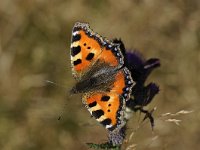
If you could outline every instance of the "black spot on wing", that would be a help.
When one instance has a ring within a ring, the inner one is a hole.
[[[72,47],[71,50],[71,54],[73,57],[79,53],[80,53],[81,49],[81,47],[79,46],[75,47]]]
[[[111,123],[111,119],[108,118],[106,119],[101,122],[100,123],[105,126],[108,125],[112,124]]]
[[[94,53],[89,53],[86,58],[86,60],[90,61],[91,60],[93,59],[94,55]]]
[[[77,34],[73,36],[72,39],[72,43],[80,40],[81,39],[81,35],[79,34]]]
[[[93,102],[88,105],[90,108],[96,106],[97,104],[97,102],[95,101]]]
[[[81,63],[82,63],[81,59],[77,59],[77,60],[72,63],[75,65],[75,66]]]
[[[102,110],[97,110],[92,112],[92,117],[93,115],[96,119],[100,118],[103,114],[104,116],[104,111]]]
[[[110,96],[102,96],[101,101],[108,101],[110,98]]]

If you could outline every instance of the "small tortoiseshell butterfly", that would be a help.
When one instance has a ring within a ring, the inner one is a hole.
[[[120,48],[120,44],[110,41],[102,37],[96,33],[92,31],[87,23],[83,23],[77,22],[74,26],[72,31],[71,52],[71,58],[72,72],[73,76],[77,82],[70,92],[75,93],[82,93],[82,100],[86,107],[94,118],[101,124],[109,131],[110,136],[116,136],[116,140],[115,138],[111,141],[113,145],[117,145],[122,143],[123,137],[120,137],[119,133],[124,126],[126,122],[125,115],[126,102],[130,99],[132,88],[135,83],[132,79],[131,74],[128,68],[124,64],[124,57],[122,53]]]

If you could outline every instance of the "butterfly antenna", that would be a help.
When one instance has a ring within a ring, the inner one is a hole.
[[[67,102],[66,102],[63,107],[60,113],[59,114],[58,118],[57,119],[59,122],[63,117],[63,115],[65,110],[67,106]]]
[[[71,95],[72,94],[68,95],[67,94],[66,100],[67,100],[64,105],[60,113],[59,112],[60,116],[59,114],[57,121],[58,119],[60,121],[63,117],[64,111],[65,111],[68,104],[71,99],[70,100]],[[56,85],[54,86],[62,88],[66,89],[66,86],[63,86],[55,82],[49,80],[45,80],[45,84],[46,83],[50,85]],[[67,92],[68,94],[71,92]]]
[[[45,80],[45,84],[46,83],[50,85],[54,85],[61,88],[65,88],[66,90],[66,86],[63,86],[55,82],[49,80]]]
[[[70,100],[71,102],[71,98],[72,94],[71,96],[70,92],[67,92],[66,100],[62,109],[60,113],[60,115],[59,115],[57,120],[60,121],[63,117],[63,115],[69,103]]]

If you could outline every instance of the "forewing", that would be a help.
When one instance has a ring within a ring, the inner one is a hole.
[[[85,72],[89,71],[90,69],[97,60],[103,61],[104,62],[111,66],[113,66],[119,68],[124,64],[123,57],[119,48],[119,45],[111,42],[104,38],[103,38],[98,34],[92,31],[87,23],[82,23],[78,22],[73,26],[71,45],[71,60],[73,76],[77,79],[81,78]]]

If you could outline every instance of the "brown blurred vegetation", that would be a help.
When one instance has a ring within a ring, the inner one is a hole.
[[[200,0],[167,0],[163,1],[159,0],[124,0],[119,1],[113,0],[81,0],[77,1],[69,0],[1,0],[0,3],[0,146],[2,150],[67,150],[88,149],[85,142],[105,142],[107,138],[105,129],[98,124],[95,120],[91,118],[88,112],[82,105],[80,95],[74,96],[70,96],[68,92],[74,81],[71,75],[69,49],[71,34],[71,30],[75,21],[80,21],[89,22],[91,27],[100,34],[110,39],[117,37],[123,40],[127,48],[140,50],[146,58],[155,57],[160,58],[162,66],[151,74],[148,82],[153,81],[159,84],[161,90],[159,94],[148,108],[158,107],[154,113],[156,124],[153,134],[148,122],[135,133],[131,142],[127,143],[124,147],[133,144],[137,144],[136,149],[150,149],[155,150],[168,149],[173,150],[177,149],[186,150],[199,148],[200,134],[199,121],[200,123],[200,102],[199,98],[200,84]],[[163,113],[170,112],[174,113],[180,110],[193,110],[194,112],[188,115],[174,116],[182,121],[179,127],[173,123],[167,122],[158,117]],[[137,113],[129,123],[129,134],[139,125],[140,115]],[[55,81],[59,86],[52,85],[46,83],[45,80]],[[57,118],[62,113],[62,118],[59,122]]]

